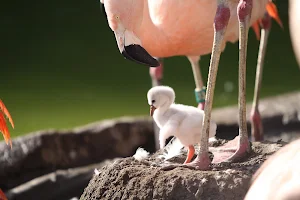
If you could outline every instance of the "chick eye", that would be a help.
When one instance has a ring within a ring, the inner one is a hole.
[[[152,100],[152,103],[155,103],[155,100]]]

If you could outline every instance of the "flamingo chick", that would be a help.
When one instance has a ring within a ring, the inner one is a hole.
[[[12,144],[9,131],[6,123],[5,116],[7,117],[12,127],[14,128],[14,123],[10,114],[8,110],[5,106],[1,99],[0,100],[0,131],[3,135],[5,141],[8,146],[9,143],[11,148],[12,148]]]
[[[177,137],[182,144],[184,146],[188,148],[188,152],[187,157],[184,164],[189,163],[194,155],[195,150],[193,145],[200,141],[201,136],[202,124],[204,116],[204,111],[192,106],[183,105],[174,103],[175,99],[175,94],[174,90],[170,87],[166,86],[157,86],[150,89],[147,94],[148,103],[150,106],[150,116],[153,116],[155,122],[160,129],[159,138],[160,146],[161,150],[165,145],[165,142],[168,137],[173,136]],[[216,133],[217,125],[211,121],[210,126],[209,137],[214,137]]]

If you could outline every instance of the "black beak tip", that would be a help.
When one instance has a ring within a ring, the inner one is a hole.
[[[156,67],[160,66],[160,65],[159,61],[154,58],[153,59],[153,65],[149,66],[152,67]]]
[[[128,59],[135,62],[152,67],[157,67],[160,65],[158,61],[149,54],[144,48],[139,45],[132,44],[134,45],[125,46],[125,47],[122,53],[123,56]]]

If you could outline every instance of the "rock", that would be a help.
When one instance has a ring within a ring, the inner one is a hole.
[[[67,131],[42,131],[37,133],[24,136],[13,140],[13,147],[12,151],[3,141],[0,145],[0,188],[7,190],[35,178],[54,171],[58,169],[64,169],[82,166],[100,162],[106,159],[111,159],[117,157],[124,157],[131,156],[139,146],[143,146],[153,152],[154,150],[154,141],[152,123],[149,118],[122,118],[117,120],[108,120]]]
[[[283,146],[283,143],[263,143],[255,142],[252,146],[252,152],[247,160],[238,163],[226,164],[212,164],[212,168],[207,171],[200,171],[179,167],[169,171],[164,171],[161,167],[162,161],[158,158],[163,152],[154,153],[150,158],[140,162],[131,157],[118,160],[101,168],[98,175],[94,175],[81,197],[80,200],[102,199],[183,199],[187,200],[202,199],[229,199],[238,200],[243,199],[248,189],[251,177],[265,159]]]
[[[12,189],[6,192],[6,195],[9,200],[37,199],[50,200],[64,200],[76,197],[79,197],[82,193],[84,188],[92,177],[94,173],[94,169],[98,167],[98,168],[110,162],[114,162],[111,160],[97,164],[89,165],[87,166],[64,170],[58,170],[54,172],[34,179]]]

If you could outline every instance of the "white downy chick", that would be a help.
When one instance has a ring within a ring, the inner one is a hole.
[[[165,142],[168,137],[173,136],[177,137],[181,141],[182,145],[188,148],[188,155],[186,160],[184,163],[190,162],[194,154],[194,147],[193,145],[200,142],[202,128],[202,124],[204,117],[204,111],[192,106],[183,105],[174,103],[175,99],[175,94],[174,90],[170,87],[166,86],[157,86],[150,89],[147,94],[148,103],[150,106],[150,115],[153,116],[154,120],[160,129],[159,140],[161,149],[165,146]],[[210,126],[209,138],[214,137],[216,133],[217,125],[212,120]]]

